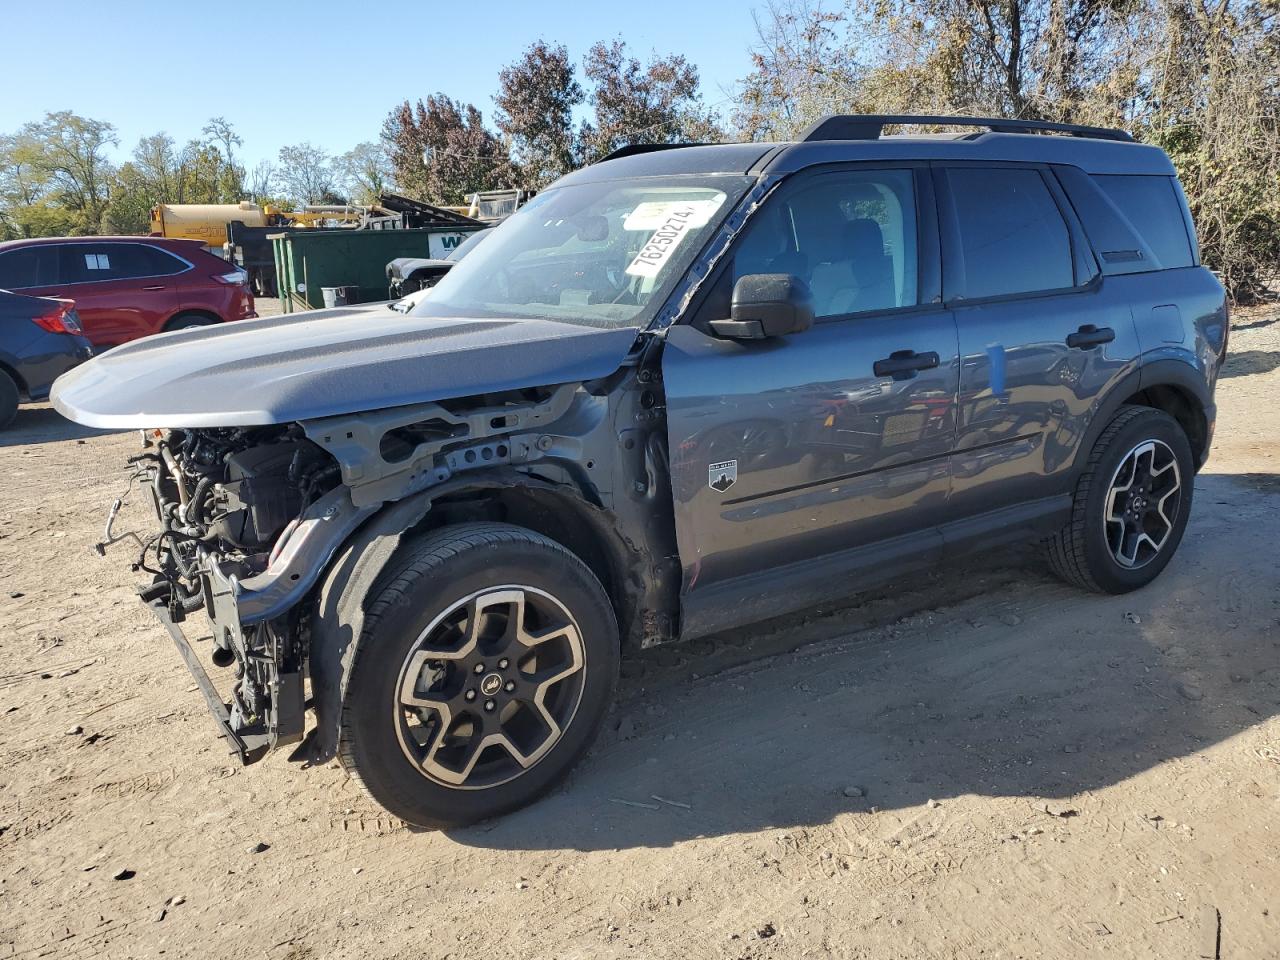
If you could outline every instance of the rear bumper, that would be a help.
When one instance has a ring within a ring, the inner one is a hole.
[[[93,349],[88,340],[80,336],[57,333],[45,333],[25,348],[17,370],[27,387],[23,398],[29,401],[42,401],[48,398],[53,383],[58,377],[87,360],[93,355]]]

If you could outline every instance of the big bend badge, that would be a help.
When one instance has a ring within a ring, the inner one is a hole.
[[[710,487],[722,493],[726,491],[737,481],[737,460],[727,461],[709,464],[708,469],[708,483]]]

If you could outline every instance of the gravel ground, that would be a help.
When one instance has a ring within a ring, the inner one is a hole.
[[[539,958],[1024,957],[1280,957],[1280,591],[1280,451],[1280,311],[1241,312],[1235,319],[1213,456],[1198,481],[1192,524],[1178,557],[1155,585],[1125,598],[1088,597],[1052,580],[1031,553],[1019,550],[944,576],[918,577],[881,596],[627,661],[619,704],[601,741],[565,787],[534,807],[492,824],[445,833],[413,832],[382,814],[332,764],[310,768],[279,755],[246,769],[227,756],[190,678],[163,630],[136,601],[124,552],[91,553],[135,436],[97,433],[68,424],[46,407],[25,408],[0,444],[0,618],[5,665],[0,680],[0,957],[535,957]],[[136,503],[121,521],[146,523]]]

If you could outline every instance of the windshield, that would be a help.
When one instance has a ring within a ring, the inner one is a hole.
[[[754,181],[742,176],[652,178],[571,185],[542,192],[492,232],[432,288],[432,294],[412,310],[413,315],[552,319],[603,327],[639,326],[647,323],[709,236]]]

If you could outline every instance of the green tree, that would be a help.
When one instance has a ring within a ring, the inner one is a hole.
[[[226,158],[218,147],[206,141],[192,140],[180,149],[166,132],[140,138],[130,159],[112,175],[110,198],[104,213],[103,228],[111,232],[131,234],[149,231],[151,209],[161,203],[230,203],[239,201],[241,175]]]
[[[51,176],[39,161],[41,156],[38,145],[30,137],[20,134],[0,136],[0,239],[66,234],[74,228],[76,222],[67,212],[50,204]]]
[[[0,186],[6,197],[6,223],[26,223],[19,230],[31,229],[38,223],[61,232],[92,234],[100,231],[114,170],[107,156],[107,148],[118,143],[114,127],[109,123],[79,116],[67,110],[47,114],[43,120],[26,124],[15,136],[8,138],[3,151],[3,181]],[[44,206],[44,212],[21,211],[34,206]]]

